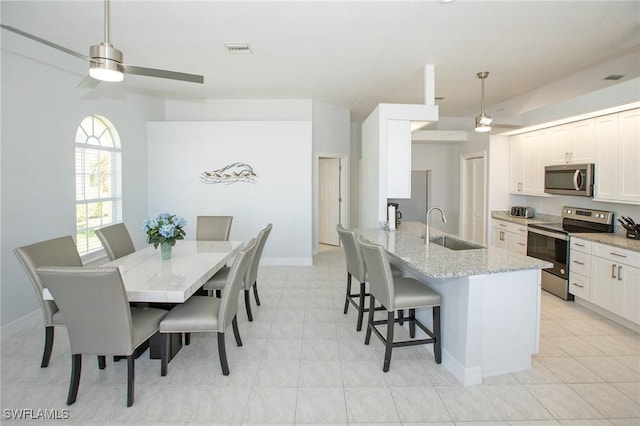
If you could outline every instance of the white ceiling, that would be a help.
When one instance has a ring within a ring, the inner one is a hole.
[[[640,1],[457,1],[447,4],[436,1],[314,1],[134,1],[114,0],[111,4],[111,43],[124,52],[124,63],[205,75],[205,85],[128,75],[123,85],[129,90],[144,90],[168,99],[230,99],[309,98],[350,108],[353,121],[362,121],[378,103],[424,103],[424,65],[434,63],[436,72],[435,90],[441,117],[472,117],[480,111],[480,84],[476,72],[490,71],[486,84],[486,111],[495,118],[508,118],[569,97],[583,94],[640,76]],[[2,1],[2,22],[87,55],[90,46],[104,40],[102,1]],[[78,83],[89,68],[84,61],[59,53],[59,66],[78,74]],[[252,48],[252,55],[229,55],[224,47],[224,42],[248,42]],[[23,55],[36,57],[43,47],[31,41]],[[609,74],[624,74],[619,82],[602,80]],[[18,36],[2,30],[1,39]]]

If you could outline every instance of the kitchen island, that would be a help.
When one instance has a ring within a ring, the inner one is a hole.
[[[483,378],[529,369],[531,365],[531,355],[539,351],[540,302],[540,269],[552,266],[547,262],[494,247],[480,247],[462,250],[452,250],[433,243],[425,244],[424,235],[425,224],[418,222],[403,223],[396,231],[372,229],[357,229],[358,233],[365,239],[384,246],[389,254],[389,259],[407,275],[416,278],[440,294],[442,298],[441,312],[442,360],[444,367],[466,386],[481,383]],[[431,314],[428,308],[416,313],[424,323],[431,326]],[[445,234],[431,227],[430,236],[434,238]]]

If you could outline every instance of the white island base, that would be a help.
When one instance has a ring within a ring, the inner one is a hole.
[[[428,278],[405,265],[398,265],[405,268],[405,273],[418,279],[442,295],[441,313],[442,361],[444,367],[465,386],[481,384],[483,378],[525,370],[531,368],[531,355],[539,351],[540,302],[541,298],[540,269],[487,274],[445,279]],[[417,313],[419,319],[430,326],[431,322],[431,313],[429,309],[424,309]]]

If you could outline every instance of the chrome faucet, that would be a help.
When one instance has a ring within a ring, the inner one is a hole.
[[[437,210],[440,212],[443,223],[447,223],[446,217],[444,213],[441,208],[437,207],[433,207],[429,209],[428,210],[426,214],[425,236],[425,243],[428,245],[430,241],[430,232],[429,228],[430,218],[430,214],[433,210]]]

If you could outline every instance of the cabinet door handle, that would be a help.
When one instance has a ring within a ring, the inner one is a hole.
[[[500,240],[503,241],[505,240],[504,235],[505,237],[504,231],[500,231]]]
[[[525,246],[525,243],[519,242],[518,241],[518,245],[523,246]]]
[[[575,246],[581,247],[585,247],[585,245],[581,243],[574,243]]]
[[[612,264],[611,277],[611,278],[615,279],[616,277],[615,272],[616,274],[616,265],[614,264]]]
[[[499,224],[500,227],[507,227],[507,225],[505,224]]]
[[[611,255],[623,258],[624,258],[628,257],[625,255],[613,252],[610,252]]]
[[[618,281],[622,281],[622,266],[618,266]]]
[[[573,262],[579,265],[584,265],[584,263],[579,261],[574,260]]]
[[[584,286],[574,282],[573,281],[572,285],[582,288],[584,288]]]

